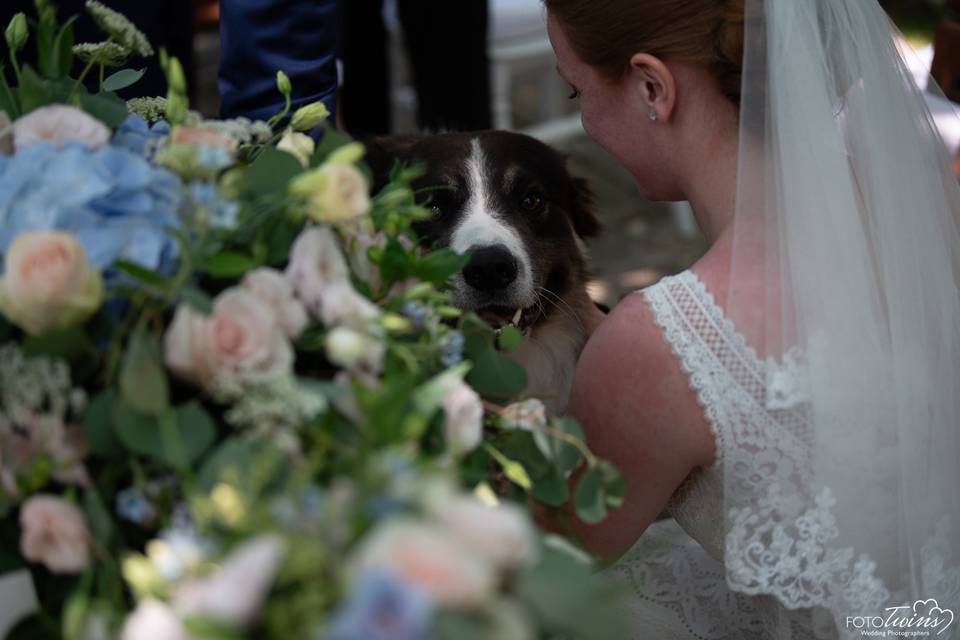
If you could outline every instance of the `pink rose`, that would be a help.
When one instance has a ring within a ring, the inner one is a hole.
[[[177,308],[173,321],[165,334],[165,358],[167,366],[176,374],[209,391],[257,382],[291,372],[293,360],[293,351],[272,309],[259,296],[240,288],[232,288],[221,293],[215,301],[212,315],[205,316],[182,304]]]
[[[26,232],[16,236],[5,257],[5,271],[0,283],[0,312],[27,332],[34,335],[81,323],[98,310],[102,300],[102,281],[99,273],[90,266],[83,248],[72,234],[57,232]]]
[[[121,640],[189,640],[190,636],[186,628],[169,606],[162,602],[154,599],[148,599],[140,602],[137,607],[127,618],[123,627]]]
[[[285,552],[283,541],[278,536],[263,535],[243,544],[231,553],[220,568],[209,577],[187,580],[179,586],[174,596],[174,608],[180,615],[209,617],[232,626],[248,626],[255,621],[272,586]]]
[[[447,394],[443,401],[443,407],[445,415],[444,431],[448,447],[456,453],[467,453],[478,447],[482,439],[484,410],[480,397],[470,386],[462,382],[458,382]]]
[[[42,494],[38,494],[27,500],[22,506],[20,515],[21,535],[21,552],[27,560],[45,565],[52,573],[79,573],[89,565],[89,547],[90,535],[83,513],[73,505],[58,497]]]
[[[278,323],[289,338],[294,339],[300,335],[306,326],[308,321],[306,311],[301,302],[295,298],[292,287],[281,272],[268,268],[260,268],[246,274],[241,284],[244,289],[251,292],[265,302],[272,310]]]
[[[17,151],[31,145],[43,142],[51,142],[60,147],[67,142],[78,142],[90,148],[98,148],[107,145],[111,136],[111,131],[106,125],[81,110],[71,106],[57,104],[41,107],[16,120],[13,125],[14,146]]]

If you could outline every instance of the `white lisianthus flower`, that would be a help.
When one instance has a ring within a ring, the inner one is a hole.
[[[365,177],[354,165],[338,162],[326,162],[318,168],[303,174],[293,179],[290,184],[290,191],[293,195],[305,198],[307,205],[307,215],[317,221],[338,224],[351,223],[365,216],[370,210],[369,187]]]
[[[463,545],[443,527],[435,524],[395,518],[374,531],[362,544],[357,557],[356,575],[361,575],[365,570],[384,571],[403,581],[424,589],[441,605],[454,608],[467,609],[479,607],[490,601],[496,586],[496,575],[492,565]]]
[[[263,267],[250,272],[245,275],[241,283],[241,287],[257,296],[269,306],[274,314],[278,323],[289,338],[295,339],[302,333],[308,322],[306,310],[300,301],[296,299],[292,286],[282,273],[273,269]]]
[[[301,107],[296,110],[291,118],[290,124],[292,129],[296,131],[309,131],[323,123],[330,115],[329,111],[323,102],[316,102]]]
[[[55,104],[39,108],[17,119],[13,124],[14,147],[17,151],[40,142],[50,142],[60,147],[69,142],[77,142],[90,148],[99,148],[107,145],[111,137],[111,131],[106,125],[79,109],[67,105]]]
[[[320,317],[321,313],[324,290],[333,285],[345,284],[349,286],[349,270],[333,231],[327,227],[311,227],[306,229],[298,236],[291,249],[289,262],[285,274],[287,281],[291,284],[296,295],[314,316]]]
[[[308,135],[300,133],[288,128],[284,133],[276,148],[281,151],[288,153],[296,158],[304,168],[308,167],[310,159],[315,150],[315,141]]]
[[[496,506],[488,506],[471,496],[459,496],[452,499],[433,504],[434,517],[448,528],[472,552],[480,554],[501,569],[512,569],[536,562],[538,553],[533,527],[524,511],[511,503],[502,503]]]
[[[214,302],[213,313],[206,317],[184,304],[179,305],[164,337],[165,359],[168,368],[179,376],[209,391],[215,391],[219,388],[231,388],[273,379],[291,373],[294,356],[292,348],[273,310],[257,295],[241,288],[231,288],[221,293]]]
[[[359,371],[376,374],[382,370],[385,351],[385,346],[380,340],[363,332],[344,326],[335,328],[327,334],[325,341],[326,353],[331,362],[349,370]]]
[[[444,431],[448,447],[457,454],[467,453],[478,447],[482,439],[484,410],[480,397],[470,386],[463,382],[459,382],[449,390],[443,401],[443,407],[445,415]]]
[[[137,607],[127,618],[123,627],[121,640],[189,640],[190,636],[186,628],[169,606],[157,599],[148,599],[140,602]]]
[[[21,532],[20,547],[23,557],[32,562],[41,563],[54,573],[69,574],[82,572],[89,565],[89,555],[90,533],[83,513],[75,506],[61,498],[52,495],[38,494],[28,499],[21,508],[20,517]]]
[[[4,274],[0,282],[0,311],[11,321],[33,335],[82,323],[99,309],[103,295],[101,275],[90,266],[82,246],[72,234],[60,232],[26,232],[16,237],[6,253]]]
[[[263,535],[246,542],[233,551],[216,572],[208,577],[184,581],[176,590],[173,600],[173,608],[180,616],[197,616],[208,617],[233,626],[246,627],[254,623],[271,588],[285,554],[285,547],[281,538],[273,535]]]

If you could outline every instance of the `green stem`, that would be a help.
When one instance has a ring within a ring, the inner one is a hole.
[[[104,79],[105,73],[105,68],[103,64],[99,64],[99,92],[103,92]]]
[[[288,114],[291,108],[292,103],[290,94],[284,94],[285,102],[285,106],[282,112],[274,116],[268,121],[268,125],[272,128],[282,121],[284,117]]]
[[[12,47],[9,51],[11,64],[16,78],[18,87],[22,86],[21,74],[20,67],[16,55],[16,51]]]
[[[96,60],[91,57],[71,89],[68,99],[72,98],[81,85],[86,76],[92,69],[96,62]],[[112,35],[104,42],[108,43],[113,41]]]

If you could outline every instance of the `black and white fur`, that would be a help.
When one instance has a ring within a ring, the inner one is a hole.
[[[520,314],[520,327],[525,329],[526,339],[511,356],[524,365],[528,373],[527,395],[541,398],[553,413],[565,410],[577,359],[588,337],[583,318],[590,302],[586,292],[587,270],[583,240],[598,233],[600,226],[593,210],[593,196],[586,182],[569,174],[563,157],[555,150],[529,136],[501,131],[450,133],[420,137],[387,137],[367,141],[369,161],[379,189],[396,161],[422,166],[426,172],[413,186],[424,191],[422,200],[436,212],[432,219],[415,224],[415,229],[425,246],[444,247],[472,256],[464,270],[452,278],[454,304],[462,309],[474,311],[493,324],[501,324]]]

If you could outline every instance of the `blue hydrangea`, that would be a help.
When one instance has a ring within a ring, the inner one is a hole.
[[[463,334],[457,331],[451,331],[445,335],[441,343],[441,361],[445,367],[452,367],[463,361],[463,350],[465,342]]]
[[[110,146],[94,150],[78,145],[69,145],[61,149],[43,143],[31,146],[0,162],[0,254],[4,253],[17,235],[26,231],[64,230],[77,234],[94,268],[105,269],[118,259],[133,261],[148,269],[164,273],[172,270],[177,251],[176,241],[167,229],[180,227],[181,188],[179,179],[171,172],[150,164],[145,158],[120,147]]]
[[[428,311],[426,307],[419,302],[411,300],[404,303],[402,310],[402,312],[413,324],[416,329],[420,330],[423,328],[428,315]]]
[[[142,117],[132,114],[117,128],[113,138],[113,145],[127,150],[138,155],[149,156],[150,150],[147,144],[152,140],[158,140],[168,135],[171,129],[169,123],[163,120],[156,122],[151,126]]]
[[[153,505],[138,489],[132,488],[128,488],[118,493],[116,497],[116,512],[122,518],[135,524],[145,527],[152,523],[157,517],[157,512]]]
[[[239,204],[234,201],[223,198],[214,184],[210,182],[196,181],[187,186],[190,197],[198,212],[202,214],[206,223],[215,228],[233,229],[237,223],[237,217],[240,209]]]
[[[332,620],[330,640],[422,640],[428,637],[433,611],[433,603],[429,596],[420,589],[403,583],[385,573],[369,571],[362,574],[348,602],[337,612]]]

